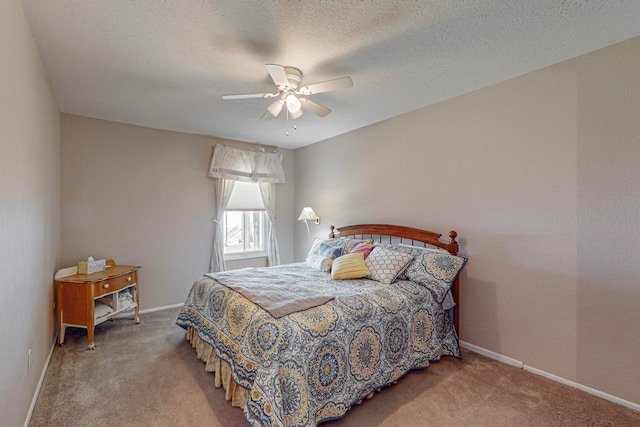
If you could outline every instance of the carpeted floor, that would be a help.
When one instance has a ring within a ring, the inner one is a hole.
[[[179,309],[142,314],[140,325],[126,319],[103,323],[96,331],[96,351],[87,350],[85,329],[68,328],[64,347],[54,348],[49,368],[29,425],[33,427],[148,426],[230,427],[247,425],[240,410],[224,399],[224,391],[213,387],[213,375],[204,371],[204,363],[198,360],[192,347],[184,338],[184,330],[173,324]],[[370,400],[356,406],[341,420],[323,423],[322,427],[339,426],[580,426],[640,426],[640,413],[516,368],[486,358],[465,350],[462,360],[446,358],[424,370],[411,372],[395,385],[384,389]]]

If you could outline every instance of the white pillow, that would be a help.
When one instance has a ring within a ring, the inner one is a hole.
[[[327,272],[331,270],[332,264],[332,259],[327,257],[323,257],[322,255],[315,253],[310,253],[307,257],[305,263],[310,267],[320,271]]]

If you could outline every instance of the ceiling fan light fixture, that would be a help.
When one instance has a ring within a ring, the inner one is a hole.
[[[292,119],[296,119],[300,117],[302,115],[302,111],[301,109],[295,112],[290,112],[289,115]]]
[[[284,102],[282,99],[280,99],[276,101],[272,103],[271,103],[267,109],[268,112],[275,117],[277,117],[283,108]]]
[[[293,94],[289,94],[286,98],[286,102],[288,111],[292,115],[299,112],[301,109],[301,103],[299,99]]]

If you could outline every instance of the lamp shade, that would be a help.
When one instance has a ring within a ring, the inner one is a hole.
[[[267,109],[272,116],[277,117],[280,113],[284,104],[284,100],[278,99],[280,100],[277,100],[271,104],[269,106]]]
[[[318,217],[315,213],[311,207],[304,207],[298,219],[299,220],[310,221],[314,221],[318,219]]]
[[[296,119],[300,117],[302,114],[302,110],[300,109],[295,112],[291,112],[289,115],[292,119]]]

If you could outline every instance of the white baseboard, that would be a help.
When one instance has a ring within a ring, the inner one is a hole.
[[[155,312],[160,311],[182,307],[185,304],[181,303],[170,305],[141,310],[140,309],[139,314],[142,314]],[[114,317],[117,319],[131,319],[131,314],[133,309],[130,310],[122,313]]]
[[[474,345],[464,341],[459,341],[461,347],[490,358],[519,368],[532,373],[580,390],[593,395],[640,412],[640,404],[634,403],[583,385],[533,367],[527,365],[522,362]]]
[[[39,380],[36,388],[25,420],[24,427],[28,427],[42,386],[45,378],[52,355],[54,349],[57,341],[57,334],[54,338],[50,351],[46,360]]]
[[[524,370],[528,371],[563,384],[573,387],[599,397],[640,412],[640,405],[617,397],[592,388],[583,385],[549,373],[526,365],[524,365]]]
[[[523,369],[525,363],[508,357],[474,345],[464,341],[460,340],[459,342],[461,347],[490,358],[518,368]]]
[[[180,303],[176,304],[158,307],[142,310],[138,313],[142,314],[154,312],[159,311],[176,308],[182,307],[184,305],[183,303]]]

